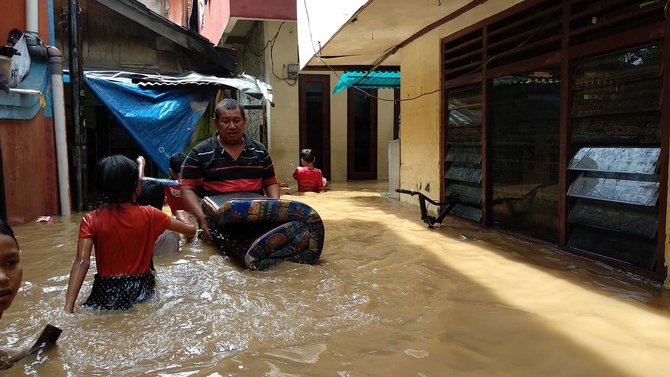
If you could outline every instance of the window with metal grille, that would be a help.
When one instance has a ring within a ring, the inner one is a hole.
[[[481,205],[482,199],[482,157],[481,134],[481,85],[476,85],[452,90],[448,94],[448,107],[446,132],[445,183],[445,196],[450,199],[455,199],[459,202],[450,213],[480,223],[482,215]]]
[[[489,69],[503,66],[540,56],[561,51],[561,29],[562,19],[561,0],[546,0],[539,2],[535,5],[502,19],[487,26],[487,65]]]
[[[618,0],[572,0],[570,6],[569,45],[577,45],[633,29],[664,22],[664,14],[663,7],[666,2],[662,1]]]
[[[571,116],[573,127],[572,141],[575,152],[568,167],[574,177],[566,194],[572,199],[568,219],[571,229],[567,246],[593,253],[641,268],[654,269],[657,242],[659,182],[660,134],[661,61],[662,43],[645,46],[578,61],[574,64],[573,101]]]

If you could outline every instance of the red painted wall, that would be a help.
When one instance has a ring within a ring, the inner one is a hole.
[[[297,20],[296,0],[230,0],[230,13],[232,17],[236,17],[260,20],[286,20],[293,21]]]
[[[182,26],[187,27],[187,23],[183,22],[186,18],[184,13],[187,12],[187,7],[186,1],[192,1],[190,0],[170,0],[169,13],[169,19],[176,24]]]
[[[230,16],[230,4],[226,0],[222,1],[208,1],[204,8],[204,27],[201,28],[199,34],[209,39],[214,45],[218,44],[229,20]]]
[[[41,215],[55,215],[59,214],[58,199],[58,190],[53,125],[52,118],[45,118],[42,109],[36,117],[28,121],[18,121],[0,120],[0,144],[2,155],[5,196],[9,223],[14,225],[30,221]]]
[[[14,28],[17,28],[25,32],[26,22],[26,0],[2,0],[2,5],[0,8],[2,11],[2,15],[0,18],[0,44],[4,45],[6,42],[8,32]],[[38,22],[39,26],[39,34],[45,44],[51,44],[49,37],[48,0],[38,0],[39,10],[39,18]]]
[[[53,124],[53,118],[45,118],[42,110],[32,120],[20,121],[0,119],[0,146],[2,151],[3,177],[5,192],[5,200],[9,223],[14,225],[30,221],[41,215],[55,215],[59,213],[59,206]],[[26,21],[25,12],[25,0],[2,0],[2,17],[0,17],[0,44],[4,44],[9,31],[15,27],[25,32]],[[39,34],[46,44],[49,44],[48,0],[39,0]]]

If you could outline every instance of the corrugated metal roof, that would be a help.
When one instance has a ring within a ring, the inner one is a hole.
[[[185,86],[213,86],[234,88],[245,94],[260,98],[264,98],[271,103],[273,99],[272,94],[272,86],[249,75],[241,75],[234,77],[222,77],[200,74],[196,72],[188,72],[172,75],[157,75],[119,71],[86,71],[85,75],[89,77],[95,77],[111,81],[137,84],[140,88],[151,89]]]
[[[367,72],[354,71],[344,73],[340,78],[333,91],[333,95],[350,87],[355,87],[363,89],[374,89],[387,88],[398,89],[400,86],[400,71],[379,71]]]

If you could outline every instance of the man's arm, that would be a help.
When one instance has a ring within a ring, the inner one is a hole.
[[[182,185],[180,189],[181,191],[181,198],[190,213],[194,215],[200,227],[203,231],[205,240],[211,241],[211,235],[209,231],[209,222],[201,207],[198,197],[195,191],[196,189],[195,187]]]
[[[280,189],[279,184],[275,183],[271,185],[264,188],[265,190],[266,195],[271,198],[278,199],[280,198]]]

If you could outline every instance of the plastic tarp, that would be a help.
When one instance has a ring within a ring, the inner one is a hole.
[[[352,71],[345,73],[341,76],[332,93],[335,94],[350,87],[356,87],[362,89],[381,89],[383,88],[400,89],[400,71],[380,71],[366,72]]]
[[[197,124],[215,93],[215,87],[189,86],[175,87],[168,90],[148,89],[141,88],[129,78],[113,77],[89,72],[84,74],[85,82],[93,93],[107,108],[118,122],[127,130],[153,162],[157,164],[163,173],[168,174],[169,168],[169,159],[172,154],[183,151]]]

